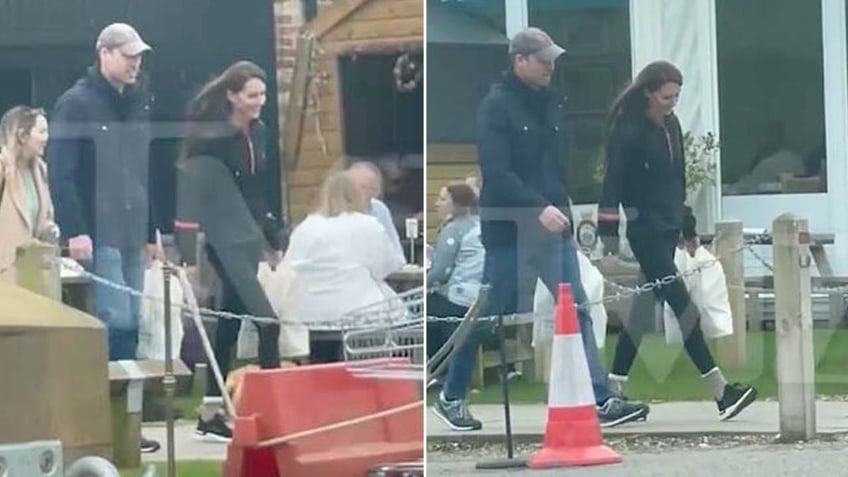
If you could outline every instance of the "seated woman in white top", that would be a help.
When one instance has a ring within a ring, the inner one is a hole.
[[[294,229],[284,261],[296,272],[299,300],[300,318],[307,323],[316,321],[339,322],[346,313],[370,305],[387,301],[397,296],[385,281],[390,274],[402,268],[405,262],[404,257],[390,242],[385,230],[374,217],[366,213],[365,199],[347,173],[338,172],[327,178],[323,186],[320,209],[310,215]]]

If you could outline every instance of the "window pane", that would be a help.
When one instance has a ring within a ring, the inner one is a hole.
[[[826,192],[825,142],[823,90],[821,1],[777,2],[770,0],[716,0],[721,134],[722,185],[724,195]]]
[[[566,174],[572,200],[576,203],[594,203],[599,199],[601,185],[597,170],[603,158],[604,131],[607,111],[615,96],[630,81],[630,52],[629,13],[626,0],[589,1],[585,0],[528,0],[529,24],[541,28],[550,34],[554,40],[568,51],[558,62],[551,87],[568,98],[565,104],[568,138],[571,148]]]

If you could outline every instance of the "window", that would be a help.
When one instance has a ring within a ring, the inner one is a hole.
[[[568,51],[558,62],[551,86],[555,91],[568,97],[565,104],[568,141],[571,145],[565,180],[574,203],[591,203],[599,201],[602,178],[599,174],[599,167],[602,162],[607,111],[615,97],[630,80],[630,62],[629,11],[625,0],[588,1],[584,0],[528,0],[529,24],[545,30],[555,41]]]
[[[427,83],[429,90],[439,93],[428,95],[427,134],[428,143],[474,144],[475,140],[476,111],[492,84],[499,81],[507,63],[508,40],[505,34],[505,10],[503,1],[481,0],[429,0],[427,6]]]
[[[716,10],[723,195],[805,193],[826,192],[826,160],[823,85],[821,1],[777,2],[769,0],[716,0]]]
[[[304,22],[309,22],[314,19],[317,14],[318,10],[318,0],[303,0],[302,6],[303,8],[303,14]]]

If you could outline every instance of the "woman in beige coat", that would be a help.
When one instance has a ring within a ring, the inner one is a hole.
[[[43,110],[24,106],[16,106],[5,113],[0,121],[0,232],[0,280],[15,281],[14,267],[16,248],[48,233],[53,224],[53,205],[50,197],[46,179],[46,166],[43,160],[43,156],[48,137],[46,117]]]

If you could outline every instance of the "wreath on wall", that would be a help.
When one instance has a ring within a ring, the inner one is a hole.
[[[409,92],[415,90],[419,85],[423,76],[423,66],[421,61],[417,61],[408,53],[404,53],[397,58],[394,64],[393,73],[396,89],[400,92]]]

